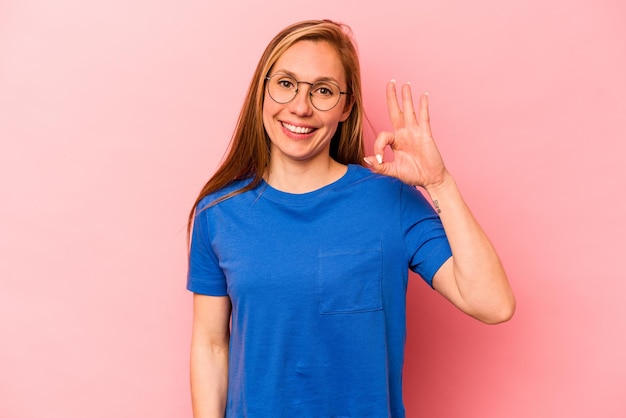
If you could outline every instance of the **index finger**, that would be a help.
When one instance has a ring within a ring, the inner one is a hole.
[[[386,90],[386,94],[388,111],[391,121],[394,130],[398,130],[404,127],[404,117],[399,105],[397,96],[396,87],[396,80],[391,80],[387,85]]]

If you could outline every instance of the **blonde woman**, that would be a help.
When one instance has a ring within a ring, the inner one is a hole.
[[[374,146],[375,156],[363,156],[363,110],[359,63],[348,26],[325,20],[300,22],[282,30],[268,45],[256,69],[225,160],[200,193],[190,214],[191,242],[187,288],[194,293],[191,381],[194,417],[206,417],[345,417],[405,417],[401,388],[405,335],[405,299],[409,268],[461,310],[487,324],[507,321],[513,314],[515,301],[503,268],[494,249],[463,200],[434,143],[429,126],[427,95],[421,95],[415,111],[410,85],[387,84],[387,104],[394,131],[379,133]],[[384,148],[391,147],[394,161],[382,161]],[[415,186],[423,188],[432,201],[428,202]]]

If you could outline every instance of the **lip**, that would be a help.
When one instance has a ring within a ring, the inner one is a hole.
[[[281,128],[286,135],[292,138],[297,139],[306,139],[312,136],[312,134],[318,129],[314,127],[309,125],[288,122],[284,121],[280,121]]]

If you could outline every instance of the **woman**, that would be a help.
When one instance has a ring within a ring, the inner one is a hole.
[[[271,41],[257,66],[226,159],[202,190],[193,208],[188,289],[195,293],[191,361],[192,394],[194,417],[405,417],[401,388],[405,333],[405,297],[409,267],[465,313],[489,324],[508,320],[514,312],[514,298],[498,256],[464,202],[433,141],[429,127],[427,94],[419,96],[419,113],[415,113],[410,85],[402,85],[400,106],[393,81],[387,85],[387,102],[394,132],[380,133],[374,144],[375,156],[363,157],[363,111],[358,58],[347,27],[330,21],[305,21],[286,28]],[[392,149],[394,160],[386,163],[381,158],[387,145]],[[414,186],[424,188],[434,204],[430,204]]]

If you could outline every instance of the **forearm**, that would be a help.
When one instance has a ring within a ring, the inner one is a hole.
[[[501,322],[509,319],[514,311],[515,301],[503,267],[493,246],[466,204],[452,176],[446,173],[443,181],[426,189],[438,211],[452,250],[452,275],[453,284],[446,284],[445,296],[452,300],[457,306],[470,315],[484,322],[491,323]]]
[[[219,344],[192,344],[191,355],[191,387],[193,414],[194,418],[223,418],[225,413],[228,381],[228,340]]]

